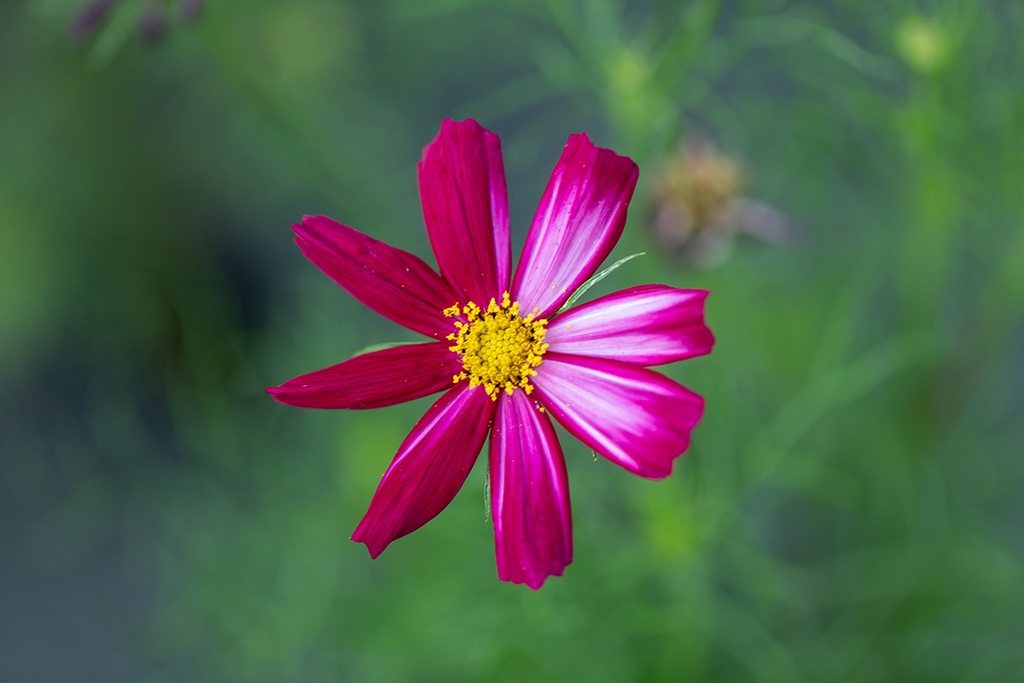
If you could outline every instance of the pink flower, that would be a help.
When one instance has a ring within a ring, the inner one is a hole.
[[[634,161],[593,145],[585,134],[571,135],[555,167],[531,227],[520,262],[513,274],[506,187],[499,139],[474,121],[444,121],[437,137],[425,149],[419,168],[420,192],[428,235],[439,265],[440,275],[422,260],[325,217],[306,217],[294,229],[298,246],[311,261],[366,306],[432,341],[370,352],[267,389],[277,401],[298,407],[366,409],[392,405],[444,390],[402,444],[353,535],[376,558],[393,540],[415,531],[443,510],[462,486],[490,433],[489,471],[498,578],[539,588],[548,576],[561,574],[572,558],[571,512],[564,459],[550,417],[596,452],[637,475],[655,479],[669,475],[674,459],[685,451],[704,407],[702,397],[647,367],[710,353],[714,340],[702,317],[706,291],[647,284],[617,292],[560,313],[569,296],[591,277],[619,240],[639,172]]]

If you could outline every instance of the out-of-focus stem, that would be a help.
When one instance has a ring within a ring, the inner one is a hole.
[[[902,256],[900,278],[905,320],[914,327],[930,329],[937,323],[947,274],[961,216],[961,204],[955,177],[956,169],[947,159],[941,138],[942,106],[936,84],[922,82],[909,105],[899,114],[908,160],[910,181],[907,190],[911,200],[912,214],[908,218]]]

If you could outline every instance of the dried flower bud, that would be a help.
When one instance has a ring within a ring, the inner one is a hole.
[[[775,243],[784,241],[793,234],[792,221],[781,212],[763,203],[741,196],[746,175],[738,161],[719,153],[709,142],[691,141],[680,146],[679,152],[664,164],[657,179],[653,200],[652,228],[655,239],[684,264],[697,267],[708,267],[724,261],[732,251],[734,236],[739,233],[750,235],[764,242]]]
[[[157,3],[150,2],[145,4],[139,17],[137,28],[139,39],[143,44],[154,44],[160,42],[166,34],[167,27],[167,23],[161,7],[160,8]]]
[[[180,16],[185,23],[190,23],[198,19],[203,10],[203,4],[202,0],[178,0],[177,6]]]
[[[140,42],[149,45],[158,43],[164,39],[170,26],[170,12],[176,8],[176,17],[184,24],[192,23],[201,16],[204,6],[203,0],[177,0],[173,5],[164,0],[143,0],[139,3],[123,3],[119,0],[93,0],[82,7],[69,26],[69,32],[74,40],[85,41],[91,39],[110,18],[115,11],[121,10],[128,12],[137,7],[136,33]]]
[[[86,40],[96,33],[110,16],[119,0],[94,0],[82,8],[69,25],[69,33],[75,40]]]

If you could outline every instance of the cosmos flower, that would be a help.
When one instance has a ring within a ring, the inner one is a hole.
[[[706,292],[651,284],[629,288],[561,312],[569,297],[591,277],[619,240],[639,171],[632,160],[593,145],[585,133],[571,136],[558,160],[531,227],[517,269],[512,269],[507,195],[499,139],[475,122],[445,120],[437,137],[425,149],[419,167],[419,183],[426,228],[441,274],[416,257],[323,216],[305,218],[294,229],[298,246],[310,260],[358,300],[385,317],[427,337],[430,341],[370,352],[267,389],[277,401],[298,407],[366,409],[391,405],[444,391],[400,446],[352,539],[365,544],[374,559],[394,540],[414,531],[441,512],[462,486],[490,434],[489,485],[499,578],[539,588],[548,576],[561,574],[572,558],[571,514],[565,463],[551,418],[597,453],[637,475],[655,479],[669,475],[674,459],[685,451],[704,407],[702,397],[647,367],[707,354],[715,342],[702,317]]]

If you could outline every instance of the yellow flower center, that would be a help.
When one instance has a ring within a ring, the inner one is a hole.
[[[500,305],[493,297],[485,311],[472,301],[461,308],[456,304],[442,312],[448,317],[462,317],[466,321],[456,320],[454,333],[448,335],[447,339],[455,342],[449,349],[462,355],[463,371],[453,376],[453,383],[469,378],[471,388],[482,385],[494,401],[502,389],[510,395],[517,387],[529,394],[534,390],[529,378],[534,375],[548,346],[543,342],[546,332],[547,319],[536,320],[533,313],[524,317],[519,314],[519,302],[511,302],[509,293],[505,292]]]

